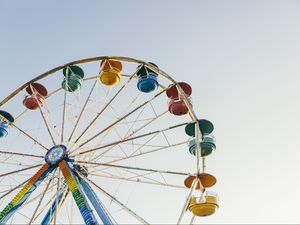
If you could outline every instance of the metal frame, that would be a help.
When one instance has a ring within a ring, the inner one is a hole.
[[[139,60],[127,57],[113,56],[99,56],[75,61],[59,66],[40,75],[26,83],[12,93],[0,102],[0,107],[2,107],[27,87],[30,86],[34,96],[38,104],[40,112],[53,144],[56,145],[55,141],[43,111],[36,97],[36,93],[31,84],[51,75],[69,65],[78,65],[87,63],[100,61],[104,59],[114,59],[129,63],[142,64],[153,71],[175,84],[177,89],[188,108],[191,121],[195,123],[196,139],[201,140],[202,136],[197,119],[197,117],[187,97],[182,89],[174,79],[165,72],[149,63]],[[133,113],[150,103],[156,116],[152,119],[148,121],[138,129],[119,141],[79,152],[78,154],[82,155],[88,153],[107,147],[113,147],[121,143],[148,136],[154,135],[161,133],[165,136],[164,132],[187,124],[187,123],[180,124],[167,128],[136,136],[132,136],[161,116],[157,115],[151,103],[151,101],[160,95],[165,92],[166,88],[161,85],[162,90],[151,99],[129,112],[102,130],[92,137],[78,145],[71,153],[81,148],[100,135],[108,131],[118,123],[125,119]],[[149,224],[143,218],[139,216],[114,197],[87,178],[74,172],[71,166],[66,161],[62,161],[58,166],[64,177],[69,190],[73,193],[73,189],[77,188],[79,195],[88,209],[91,209],[83,194],[82,186],[85,186],[84,190],[90,187],[88,183],[90,183],[107,196],[144,224]],[[44,224],[48,224],[53,220],[56,225],[57,206],[63,202],[63,197],[67,190],[60,185],[60,173],[58,176],[56,200],[52,204],[51,210],[56,212],[52,212],[44,218]],[[76,163],[89,164],[94,164],[95,166],[110,167],[114,167],[126,169],[143,171],[181,175],[190,175],[188,173],[148,169],[110,164],[119,160],[114,160],[108,163],[95,163],[84,161],[79,161]],[[185,202],[182,211],[177,223],[180,224],[184,216],[197,183],[201,183],[200,179],[196,177]],[[104,107],[99,112],[90,125],[94,123],[103,112],[125,87],[136,74],[137,71],[131,75],[125,75],[129,78],[127,81]],[[9,218],[25,201],[36,188],[27,191],[28,193],[17,208],[11,209],[10,214],[4,217],[2,213],[8,209],[6,207],[0,215],[0,224],[5,223]],[[201,158],[199,154],[200,146],[198,141],[197,144],[198,151],[196,151],[197,164],[196,165],[196,173],[205,172],[205,158]],[[69,142],[72,138],[79,122],[86,107],[89,99],[95,87],[97,81],[95,81],[77,120],[71,134],[68,138]],[[67,92],[65,90],[62,117],[61,141],[64,141],[64,128],[66,113],[66,106]],[[38,206],[35,210],[33,215],[30,220],[30,223],[34,221],[38,213],[38,209],[46,193],[53,178],[48,182],[38,202]],[[22,134],[36,143],[47,152],[48,148],[46,147],[22,129],[13,124],[11,125],[18,130]],[[19,153],[15,153],[8,151],[0,151],[3,154],[13,154],[28,157],[44,158],[42,156]],[[120,160],[122,160],[165,149],[168,147],[162,147],[154,150],[129,156]],[[17,173],[40,166],[40,164],[23,169],[10,172],[0,175],[0,177],[15,173]],[[86,225],[97,221],[91,212],[87,219],[85,219]],[[45,178],[45,174],[42,174],[34,178],[41,182]],[[71,148],[76,144],[90,126],[89,125],[80,136],[76,140]],[[11,190],[11,192],[22,186],[26,181]],[[99,200],[92,196],[92,200],[99,204]],[[59,92],[61,88],[51,93],[51,95]],[[28,111],[26,110],[17,117],[19,118]],[[87,78],[84,80],[92,80],[98,77]],[[100,157],[110,150],[108,148]],[[52,172],[54,168],[50,168],[48,173]],[[25,185],[19,193],[24,192]],[[194,216],[190,222],[194,223]],[[173,187],[167,183],[165,186]],[[78,206],[81,205],[74,199]],[[4,194],[0,199],[6,196]],[[30,179],[27,184],[31,181]]]

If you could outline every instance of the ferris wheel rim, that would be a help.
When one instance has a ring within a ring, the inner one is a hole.
[[[130,63],[143,64],[148,66],[149,68],[163,76],[167,79],[176,84],[177,83],[172,77],[162,70],[152,64],[148,62],[130,57],[118,56],[110,56],[106,55],[108,56],[100,56],[85,58],[69,62],[59,66],[53,68],[47,71],[36,76],[36,77],[25,83],[18,88],[0,102],[0,107],[4,106],[7,103],[18,94],[31,84],[35,82],[43,79],[63,69],[68,66],[73,65],[79,65],[88,63],[95,62],[106,59],[109,59],[118,60]]]

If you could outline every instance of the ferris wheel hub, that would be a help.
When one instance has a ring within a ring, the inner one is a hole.
[[[57,145],[55,146],[54,146],[49,150],[45,156],[45,160],[50,166],[54,166],[56,165],[63,160],[66,156],[67,150],[66,146],[62,145]]]

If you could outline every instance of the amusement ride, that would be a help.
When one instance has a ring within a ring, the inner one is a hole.
[[[0,102],[0,224],[41,224],[84,223],[88,225],[99,224],[115,224],[130,223],[151,224],[151,210],[142,209],[151,201],[163,207],[165,211],[174,210],[174,221],[169,222],[180,224],[187,218],[190,224],[194,224],[197,217],[206,217],[214,214],[219,207],[217,194],[209,190],[216,184],[217,179],[206,171],[206,160],[216,149],[215,139],[213,135],[214,125],[208,120],[197,116],[193,109],[192,87],[184,82],[177,82],[170,76],[153,63],[126,57],[108,56],[102,56],[70,62],[52,69],[30,80]],[[179,208],[170,200],[150,193],[149,186],[155,187],[158,193],[161,188],[184,191],[184,196],[175,195],[170,198],[185,200]],[[185,168],[185,160],[189,158],[194,162],[186,173],[175,170]],[[162,212],[155,217],[164,217]],[[144,185],[139,188],[133,185]],[[125,188],[126,183],[132,185]]]

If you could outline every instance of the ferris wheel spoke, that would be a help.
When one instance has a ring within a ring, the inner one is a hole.
[[[30,219],[28,216],[22,213],[17,211],[16,213],[27,219]],[[14,223],[11,222],[10,224],[12,225]],[[13,217],[12,218],[13,220]]]
[[[144,178],[145,183],[146,182],[150,182],[150,184],[155,184],[164,186],[169,185],[167,181],[166,181],[164,177],[163,178],[163,182],[160,181],[153,178],[147,176],[155,173],[157,172],[148,172],[143,174],[139,174],[128,170],[126,172],[131,174],[131,176],[127,176],[119,177],[125,180],[134,181],[142,181],[144,180],[140,178]],[[90,174],[96,174],[100,172],[108,175],[114,177],[116,177],[117,176],[113,174],[108,172],[103,169],[104,170],[98,170],[90,171]],[[160,172],[159,174],[162,176]],[[176,186],[175,184],[174,186]]]
[[[37,144],[45,150],[48,151],[48,148],[46,147],[34,138],[29,134],[22,129],[15,125],[16,124],[10,124],[22,134],[26,137],[30,139],[32,141]]]
[[[110,100],[104,106],[92,121],[83,131],[75,141],[76,144],[87,131],[98,119],[102,114],[108,107],[108,106],[112,104],[112,103],[127,85],[132,79],[136,74],[137,72],[136,70],[129,78],[125,84],[123,85],[122,86]],[[81,145],[80,147],[82,147]]]
[[[164,185],[165,183],[159,181],[148,177],[147,176],[152,174],[155,172],[148,172],[144,174],[139,174],[129,170],[126,171],[126,172],[131,174],[131,176],[127,177],[124,176],[123,178],[126,180],[126,179],[131,180],[141,180],[139,179],[143,178],[149,182],[153,182],[152,183],[160,185]],[[106,171],[102,170],[101,172],[107,174],[111,176],[116,176]],[[98,172],[96,171],[91,171],[94,172]]]
[[[64,139],[64,135],[65,123],[66,111],[67,95],[67,87],[66,90],[64,92],[64,99],[63,106],[62,119],[61,134],[61,138],[60,143],[63,143]],[[66,79],[66,84],[68,88],[68,84],[67,80],[69,79]]]
[[[23,116],[30,110],[26,108],[25,110],[18,115],[15,119],[15,123],[23,117]]]
[[[154,148],[155,146],[155,148],[162,147],[168,147],[168,145],[160,145],[156,144],[158,145],[152,144],[138,143],[133,143],[135,144],[129,143],[125,143],[127,142],[121,144],[125,145],[129,145],[130,146],[131,145],[143,147],[150,147]]]
[[[47,191],[48,191],[49,186],[52,180],[53,179],[50,179],[47,184],[43,192],[42,193],[42,194],[37,205],[31,218],[29,222],[29,224],[33,224],[31,223],[34,222],[34,219],[37,212],[39,208],[40,207],[43,200]]]
[[[83,115],[87,105],[94,90],[98,81],[96,80],[98,79],[96,79],[93,85],[91,90],[90,91],[88,96],[81,110],[77,120],[76,121],[71,133],[68,139],[69,143],[70,142],[72,138],[79,123]]]
[[[155,134],[148,139],[143,145],[139,146],[139,148],[138,148],[133,152],[130,154],[133,155],[138,152],[140,152],[141,153],[143,148],[144,148],[145,145],[151,142],[154,138],[158,136],[159,133],[157,133]]]
[[[169,146],[161,147],[151,150],[138,153],[137,152],[137,151],[134,152],[130,155],[129,156],[117,159],[107,162],[108,164],[122,161],[133,158],[142,156],[153,153],[164,150],[169,149],[175,147],[182,146],[180,145],[185,145],[189,142],[187,141],[183,142],[182,142],[174,144]],[[94,161],[96,160],[91,160]]]
[[[142,95],[141,93],[138,93],[129,103],[125,109],[124,110],[122,114],[125,114],[127,111],[128,113],[128,111],[132,106]]]
[[[196,217],[197,216],[193,215],[190,222],[191,225],[195,223],[196,219]]]
[[[195,190],[197,183],[198,185],[199,179],[197,178],[195,179],[194,179],[192,184],[188,195],[186,199],[182,210],[179,218],[177,222],[177,224],[180,224],[188,208],[188,206],[190,202],[192,196]]]
[[[155,114],[156,117],[158,117],[158,115],[152,103],[150,103],[151,109],[152,109],[154,114]],[[164,131],[162,133],[165,139],[168,144],[169,146],[170,144],[170,143]]]
[[[25,202],[24,203],[20,208],[21,209],[28,206],[33,203],[40,199],[40,198],[43,194],[43,193],[44,192],[40,193],[36,196],[29,200]],[[49,190],[44,194],[49,194],[51,191]],[[49,189],[54,187],[56,185],[52,185]]]
[[[68,205],[64,203],[66,203],[66,199],[67,199],[70,193],[70,190],[66,188],[65,187],[65,191],[63,193],[63,197],[60,203],[60,206],[58,207],[62,208],[63,205],[65,205],[68,218],[69,224],[71,224],[70,216],[68,212],[67,206]]]
[[[146,184],[154,185],[159,186],[175,188],[180,189],[186,189],[186,187],[184,186],[177,185],[165,183],[160,183],[148,181],[141,179],[131,179],[118,176],[112,175],[108,175],[96,174],[92,173],[89,175],[93,176],[105,178],[117,180],[120,180],[130,182]]]
[[[148,122],[144,124],[137,129],[133,131],[129,134],[130,128],[127,133],[128,134],[127,136],[123,138],[123,140],[127,139],[131,137],[135,134],[140,131],[148,125],[152,123],[156,120],[161,117],[169,111],[166,111],[164,112],[152,119]],[[96,159],[100,159],[99,158],[104,156],[104,154],[105,154],[115,147],[113,146],[107,150],[99,155]],[[147,145],[149,141],[145,143],[141,145],[141,147],[137,150],[139,150],[143,147],[147,146]],[[122,142],[122,144],[128,144],[130,143]],[[132,143],[131,144],[132,146]]]
[[[48,201],[44,206],[40,208],[41,209],[37,211],[39,212],[37,212],[35,217],[34,220],[35,221],[39,216],[40,218],[40,216],[46,209],[47,208],[48,208],[52,201],[52,199],[48,200]]]
[[[132,175],[132,176],[128,178],[130,179],[136,179],[143,178],[149,181],[156,182],[154,183],[162,184],[162,185],[166,183],[165,181],[163,182],[156,180],[152,178],[147,177],[147,176],[152,174],[155,172],[148,172],[144,174],[139,174],[135,172],[128,170],[127,172],[131,173]]]
[[[110,167],[126,169],[131,170],[147,171],[148,172],[161,173],[177,175],[180,175],[187,176],[191,174],[183,172],[170,171],[164,170],[160,170],[145,168],[136,167],[126,166],[112,164],[102,163],[93,162],[83,161],[76,161],[77,163],[82,164],[87,164],[101,166]]]
[[[0,155],[1,154],[7,155],[5,154],[12,155],[16,155],[23,156],[28,157],[26,156],[31,157],[40,158],[44,158],[44,156],[37,155],[24,153],[20,153],[8,151],[0,151]]]
[[[132,136],[140,131],[155,121],[160,118],[168,112],[168,111],[169,110],[165,111],[159,115],[158,115],[155,117],[149,120],[149,121],[138,128],[136,130],[132,131],[133,132],[129,134],[128,132],[128,135],[124,138],[128,138]]]
[[[29,201],[25,202],[23,206],[22,204],[22,208],[26,207],[27,206],[31,203],[37,200],[38,199],[40,199],[42,195],[46,195],[45,196],[49,194],[52,196],[53,190],[56,185],[57,184],[52,182],[55,178],[57,178],[56,174],[57,168],[56,168],[52,174],[51,178],[47,180],[45,178],[45,182],[47,182],[48,181],[47,185],[48,187],[45,193],[41,193]],[[41,204],[40,206],[36,208],[35,216],[33,216],[33,221],[35,221],[40,215],[42,213],[37,211],[41,208]],[[52,183],[50,186],[48,184],[49,182]],[[47,201],[46,206],[50,203],[48,202]],[[52,197],[50,200],[51,203],[52,199]],[[44,207],[42,211],[43,213],[44,209]]]
[[[2,161],[0,161],[0,164],[4,165],[8,165],[21,166],[27,168],[27,167],[31,167],[33,165],[29,163],[25,164],[20,162],[16,162],[18,161],[14,159],[14,162]],[[33,162],[36,163],[41,163],[39,162]]]
[[[15,123],[19,120],[29,111],[30,111],[30,110],[26,108],[26,109],[22,111],[19,115],[17,115],[15,119]],[[47,95],[45,98],[46,99],[52,96],[53,96],[63,89],[61,88],[59,88],[55,90]]]
[[[105,134],[102,138],[102,140],[98,143],[101,144],[102,144],[102,143],[105,138],[109,133],[110,131],[114,130],[116,132],[120,139],[123,139],[119,133],[115,126],[112,127],[108,130],[107,131]],[[128,108],[129,110],[130,108],[141,95],[142,94],[139,94],[135,96],[130,102],[125,109],[123,113],[123,114],[127,112]],[[119,144],[119,146],[124,153],[126,156],[126,154],[121,146]],[[124,119],[125,121],[124,125],[125,124],[129,124],[125,122],[128,120]],[[127,132],[127,134],[130,130],[130,127]],[[70,153],[72,153],[76,152],[74,151],[72,152]],[[115,111],[113,107],[112,109]],[[101,153],[100,157],[102,155]],[[145,105],[143,108],[144,109]],[[117,114],[116,111],[115,113]],[[97,158],[99,158],[98,156]]]
[[[129,124],[141,122],[145,122],[146,121],[147,122],[153,119],[154,118],[147,118],[145,119],[141,119],[129,121],[123,122],[121,122],[117,125],[123,125],[126,124],[124,125]]]
[[[81,178],[95,187],[109,198],[115,203],[126,210],[127,212],[143,224],[151,224],[144,219],[131,209],[128,207],[123,203],[113,196],[96,184],[91,180],[86,177],[80,175]]]
[[[93,140],[104,132],[112,127],[118,123],[134,113],[144,106],[148,104],[160,95],[166,91],[165,89],[157,94],[152,98],[149,100],[145,102],[128,113],[122,117],[118,119],[114,122],[99,132],[95,135],[79,145],[79,148],[82,147],[88,143]]]
[[[129,131],[128,129],[127,135],[128,134],[127,136],[123,138],[123,140],[132,137],[132,135],[133,135],[140,131],[147,126],[152,123],[156,120],[161,117],[166,113],[169,111],[166,111],[164,112],[152,119],[148,122],[137,129],[131,132],[133,133],[129,134],[128,135]],[[99,155],[98,157],[93,159],[94,160],[96,160],[103,156],[112,149],[115,147],[113,145],[112,147],[108,149],[104,152]],[[141,145],[141,146],[137,151],[141,149],[141,148],[146,146],[151,139],[149,141]],[[129,143],[123,142],[121,143],[126,144],[127,144]],[[153,138],[155,137],[154,135]],[[131,144],[132,146],[132,143]]]
[[[136,123],[136,122],[140,117],[144,111],[146,107],[146,105],[143,107],[142,108],[137,116],[135,120],[131,125],[128,130],[127,133],[126,133],[124,138],[126,138]]]
[[[104,89],[105,94],[103,102],[100,102],[100,108],[104,108],[107,104],[107,100],[111,89],[109,88],[106,92]],[[72,150],[74,146],[78,147],[77,139],[78,141],[81,137],[80,135],[74,140],[76,141],[72,141],[73,138],[72,138],[68,141],[72,143],[73,144],[69,148],[70,153],[75,151],[79,149],[78,148],[72,151]],[[91,126],[93,129],[96,125],[97,120],[98,122],[98,117],[93,123],[93,121],[90,123],[90,127],[89,127],[86,127],[84,131],[81,134],[85,135],[88,132],[86,131],[90,131],[90,128]],[[89,107],[91,107],[97,104],[97,101],[92,104],[89,105]],[[82,110],[82,114],[84,114],[84,112],[88,110],[86,106],[85,109],[86,110]],[[107,108],[109,106],[108,104]],[[96,82],[97,84],[97,79]],[[78,122],[79,124],[79,121]]]
[[[133,158],[143,156],[145,155],[154,153],[160,151],[168,149],[175,147],[182,146],[180,145],[185,145],[189,142],[187,141],[183,141],[185,142],[182,142],[170,145],[171,146],[162,147],[147,151],[145,151],[138,153],[134,153],[130,155],[127,157],[126,157],[119,159],[113,160],[106,163],[113,163],[122,161]]]
[[[29,178],[27,179],[18,185],[13,188],[9,190],[7,190],[7,192],[1,196],[0,195],[0,200],[12,193],[14,191],[21,187],[31,179]]]
[[[55,198],[53,201],[52,197],[40,210],[35,217],[34,220],[36,220],[50,205],[52,203],[51,207],[50,207],[45,215],[45,216],[42,221],[41,224],[51,224],[51,221],[52,223],[54,213],[52,212],[54,211],[53,208],[57,207],[56,203],[57,201]],[[65,188],[61,193],[59,197],[60,197],[58,201],[59,205],[59,209],[61,208],[69,192],[67,188]],[[54,187],[55,185],[51,186]]]
[[[61,178],[60,174],[61,176],[60,172],[62,171],[58,170],[58,174],[59,172],[58,177],[57,187],[56,196],[56,203],[55,201],[56,206],[58,205],[59,195],[61,183]],[[54,216],[54,225],[56,225],[58,211],[57,213],[57,207],[55,207]]]
[[[185,125],[189,123],[182,123],[170,127],[158,130],[147,133],[132,137],[126,139],[113,142],[105,145],[90,149],[83,151],[78,153],[78,155],[82,155],[85,154],[98,150],[115,145],[120,144],[124,142],[126,142],[137,139],[146,137],[152,135],[154,135],[160,133],[164,131],[171,130]]]
[[[11,217],[23,204],[30,196],[32,193],[37,187],[45,178],[48,174],[52,172],[54,168],[50,167],[49,166],[48,164],[44,164],[29,180],[26,184],[10,202],[6,206],[0,214],[0,223],[6,223],[7,220],[11,218]]]
[[[40,114],[41,114],[43,120],[48,132],[51,139],[54,145],[56,145],[54,138],[51,132],[50,127],[47,121],[42,109],[39,101],[37,97],[37,92],[34,87],[30,84],[30,87],[36,102],[37,102]]]
[[[28,170],[38,167],[44,164],[39,164],[29,167],[13,171],[8,172],[6,173],[0,174],[0,177],[4,177],[10,175],[22,172]]]

